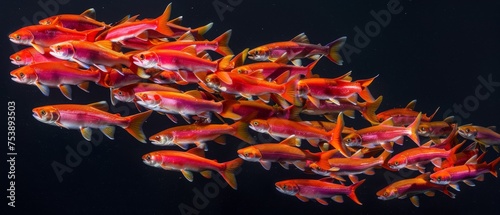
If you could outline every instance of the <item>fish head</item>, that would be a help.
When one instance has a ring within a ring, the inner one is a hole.
[[[12,76],[11,79],[16,82],[18,83],[25,84],[34,84],[37,80],[37,76],[35,70],[30,66],[24,66],[12,71],[10,74]]]
[[[248,52],[248,58],[249,58],[256,61],[267,61],[270,55],[270,50],[269,48],[265,46],[260,46],[262,47],[258,47],[249,51]]]
[[[251,120],[249,127],[253,130],[262,133],[266,133],[268,132],[270,127],[268,122],[266,121],[268,120],[257,119],[253,119],[255,120]]]
[[[297,184],[290,180],[286,180],[288,181],[282,181],[275,183],[276,189],[280,192],[289,195],[295,195],[299,192],[299,188]]]
[[[28,50],[24,49],[25,50],[21,50],[11,55],[10,58],[12,64],[20,66],[27,65],[33,63],[33,55]]]
[[[55,57],[62,60],[68,60],[72,58],[75,52],[73,44],[70,42],[60,42],[62,43],[57,43],[49,47],[50,49],[50,54]]]
[[[174,145],[174,138],[172,134],[168,133],[166,134],[157,134],[150,137],[149,140],[150,140],[152,144],[156,145],[167,146]]]
[[[22,28],[10,34],[9,37],[10,41],[14,43],[19,44],[30,45],[30,44],[34,39],[34,37],[32,33],[29,29],[25,28]]]
[[[140,93],[135,93],[135,97],[138,104],[144,106],[144,107],[153,108],[159,106],[159,105],[161,102],[161,97],[157,94],[153,92],[138,92]]]
[[[430,175],[430,182],[437,184],[444,185],[450,184],[451,182],[451,176],[449,172],[445,171],[438,171]]]
[[[398,189],[396,187],[390,186],[389,186],[377,192],[376,194],[380,200],[389,200],[397,198],[399,195]]]
[[[40,20],[39,23],[41,25],[52,25],[58,23],[59,17],[60,16],[53,16],[51,17],[50,17]]]
[[[161,163],[160,156],[158,155],[154,152],[150,153],[149,153],[142,156],[142,159],[145,164],[149,166],[158,167],[162,166],[161,165]]]
[[[466,139],[473,140],[476,138],[478,131],[474,126],[469,124],[470,125],[463,125],[459,127],[458,128],[458,134],[462,136],[462,137]]]
[[[133,93],[133,92],[128,91],[121,88],[114,88],[112,91],[112,93],[113,97],[120,101],[125,102],[133,102],[135,96]]]
[[[215,74],[211,74],[207,76],[206,75],[205,81],[207,86],[213,89],[214,90],[220,90],[222,85],[221,86],[221,81]]]
[[[429,124],[425,123],[421,123],[418,128],[417,133],[418,135],[426,137],[429,137],[432,131],[432,127]]]
[[[344,137],[342,141],[346,146],[353,147],[357,147],[362,146],[362,140],[361,135],[360,135],[356,133],[351,133]]]
[[[133,62],[135,64],[140,67],[147,68],[152,68],[157,66],[159,59],[158,61],[158,57],[155,52],[149,51],[144,51],[132,56]]]
[[[32,110],[34,118],[39,121],[48,124],[54,124],[58,122],[60,118],[60,114],[57,108],[55,108],[51,106],[42,106],[44,107],[39,107],[35,108]]]
[[[241,149],[238,150],[237,153],[239,157],[247,161],[259,161],[262,157],[262,155],[260,151],[254,147],[250,146],[251,147],[248,147]]]
[[[323,176],[330,176],[330,172],[322,168],[316,163],[311,163],[309,166],[310,170],[316,174]]]
[[[404,155],[396,155],[387,162],[387,164],[391,169],[398,170],[403,168],[406,167],[408,160],[407,162],[407,157]]]
[[[379,123],[381,123],[390,118],[392,116],[387,115],[383,113],[380,113],[376,115],[376,118]]]
[[[242,66],[235,68],[231,70],[232,73],[243,74],[249,74],[253,72],[253,71],[250,67],[246,66]]]
[[[309,95],[310,90],[307,84],[303,81],[298,81],[297,84],[296,90],[297,89],[298,96],[303,98],[307,98],[308,93]]]

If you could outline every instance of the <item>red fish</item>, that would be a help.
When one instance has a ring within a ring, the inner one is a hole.
[[[442,121],[433,121],[429,122],[421,121],[419,128],[417,133],[421,136],[428,137],[437,142],[440,137],[445,137],[451,134],[453,128],[452,124],[454,123],[454,117],[452,116],[448,117]]]
[[[204,150],[197,148],[192,148],[186,152],[182,152],[169,150],[157,151],[146,154],[142,156],[143,162],[147,165],[164,169],[169,170],[181,171],[186,179],[191,182],[193,181],[193,176],[192,171],[200,172],[204,177],[211,178],[211,171],[215,171],[219,173],[233,189],[237,190],[237,184],[234,172],[237,169],[243,164],[243,160],[239,158],[223,163],[219,163],[216,161],[204,158]]]
[[[360,112],[364,118],[370,122],[374,121],[378,123],[376,120],[375,112],[379,107],[382,101],[382,96],[380,96],[373,102],[358,102],[357,101],[355,105],[348,101],[343,99],[339,100],[339,104],[330,103],[324,100],[320,100],[319,106],[314,105],[310,100],[306,101],[301,112],[308,115],[324,115],[327,119],[331,121],[335,121],[338,113],[342,112],[346,116],[353,118],[355,117],[355,112],[356,110]]]
[[[173,34],[172,30],[167,26],[170,16],[171,8],[171,2],[166,8],[162,15],[155,19],[151,19],[149,20],[145,19],[140,21],[130,21],[119,24],[110,28],[106,33],[105,40],[109,40],[113,42],[118,42],[126,39],[133,38],[138,38],[144,40],[148,40],[148,30],[154,30],[166,36]]]
[[[99,28],[109,27],[110,26],[102,22],[96,20],[96,12],[94,8],[91,8],[80,14],[60,14],[43,19],[39,21],[39,24],[44,25],[56,25],[62,27],[79,31],[83,31],[88,30]]]
[[[107,72],[102,73],[103,79],[102,77],[102,81],[98,84],[100,85],[107,88],[117,88],[137,83],[143,80],[143,79],[139,77],[136,73],[131,70],[127,68],[116,69],[114,68],[106,67]]]
[[[9,35],[11,42],[18,44],[29,45],[36,49],[41,54],[45,53],[44,48],[47,48],[52,45],[61,42],[74,40],[81,41],[87,41],[94,42],[96,35],[103,29],[95,29],[82,32],[61,27],[54,25],[34,25],[30,26],[24,27],[14,32]]]
[[[405,108],[397,108],[391,109],[381,112],[377,114],[377,118],[379,122],[382,122],[390,118],[392,118],[393,122],[395,126],[406,126],[412,123],[419,114],[419,112],[413,110],[416,104],[416,100],[412,100]],[[421,120],[423,122],[430,122],[435,115],[439,109],[439,106],[434,113],[430,116],[427,116],[427,114],[423,114]]]
[[[256,143],[247,131],[248,125],[247,123],[237,122],[231,125],[225,124],[197,124],[178,126],[169,128],[151,136],[149,140],[155,145],[165,146],[176,145],[185,150],[187,149],[189,144],[194,143],[199,148],[207,150],[205,142],[213,140],[221,144],[225,144],[225,139],[223,135],[232,135],[250,144]]]
[[[36,49],[32,47],[28,47],[15,53],[10,56],[11,63],[17,65],[21,66],[45,62],[53,62],[58,61],[60,62],[61,60],[51,55],[48,50],[44,50],[44,54],[39,53]]]
[[[144,83],[140,82],[142,83],[136,83],[117,88],[111,89],[111,101],[114,106],[118,102],[116,101],[129,102],[134,102],[135,100],[135,93],[149,91],[157,91],[178,92],[182,92],[177,89],[170,87],[157,84],[149,83]]]
[[[115,126],[118,126],[124,129],[140,142],[146,143],[146,138],[142,130],[142,124],[150,115],[152,111],[145,112],[125,117],[123,117],[118,114],[107,113],[109,105],[104,101],[103,101],[87,105],[71,104],[52,105],[39,107],[33,109],[33,117],[39,121],[51,125],[53,125],[68,129],[79,129],[82,135],[87,141],[91,140],[92,131],[91,128],[95,128],[100,129],[109,139],[114,139]]]
[[[398,170],[405,168],[413,170],[418,170],[422,173],[426,172],[425,171],[425,164],[431,162],[437,167],[441,167],[441,160],[446,158],[449,162],[454,163],[455,153],[463,144],[459,144],[449,150],[445,150],[439,148],[422,146],[415,148],[411,148],[401,152],[393,156],[387,163],[387,164],[391,169]]]
[[[101,73],[96,69],[83,70],[78,68],[78,65],[70,62],[44,62],[35,64],[24,66],[11,72],[12,80],[19,83],[37,86],[44,95],[48,96],[50,91],[48,87],[58,87],[65,97],[71,100],[72,98],[71,93],[72,91],[70,85],[78,85],[78,87],[88,93],[88,82],[92,82],[97,83],[101,81]]]
[[[350,72],[344,75],[333,79],[321,78],[312,78],[300,80],[297,84],[298,97],[300,97],[309,99],[315,106],[320,106],[320,100],[328,100],[333,103],[339,105],[338,99],[346,99],[353,104],[357,104],[357,95],[361,96],[364,100],[370,102],[374,102],[375,100],[372,96],[368,88],[368,87],[373,81],[377,76],[369,79],[350,82]]]
[[[389,200],[397,198],[402,199],[410,196],[411,203],[416,207],[420,207],[419,200],[417,194],[423,193],[428,196],[435,196],[434,190],[440,191],[447,195],[451,198],[455,198],[455,194],[448,191],[446,185],[440,185],[429,182],[429,177],[430,173],[424,173],[414,178],[401,180],[393,183],[382,189],[377,192],[376,194],[380,200]]]
[[[500,141],[500,134],[495,132],[493,129],[495,128],[494,126],[490,127],[475,126],[471,124],[466,124],[468,125],[463,125],[458,127],[458,134],[464,138],[470,140],[480,143],[483,150],[484,151],[486,151],[484,147],[493,146],[494,149],[498,152],[500,152],[500,147],[499,149]]]
[[[196,41],[192,34],[188,32],[184,35],[174,42],[170,42],[157,45],[150,49],[149,50],[151,51],[168,49],[166,50],[182,50],[187,47],[194,45],[197,54],[203,51],[210,50],[215,51],[220,54],[224,56],[229,55],[233,55],[233,51],[229,48],[228,43],[231,37],[232,31],[233,30],[229,30],[224,33],[215,39],[211,41]]]
[[[272,106],[268,105],[261,101],[232,100],[224,100],[223,110],[220,114],[222,117],[227,118],[234,120],[248,121],[254,119],[267,119],[272,117],[276,117],[280,118],[289,119],[297,117],[298,111],[293,105],[287,108],[283,108],[279,106]]]
[[[340,195],[346,195],[353,200],[356,204],[362,205],[362,204],[357,197],[355,191],[365,180],[363,180],[349,186],[340,185],[340,184],[331,183],[329,178],[321,180],[307,179],[296,179],[280,181],[275,184],[277,190],[282,193],[289,195],[295,196],[302,201],[305,202],[309,201],[309,199],[314,199],[323,205],[329,205],[323,198],[330,198],[334,201],[338,203],[343,203],[343,197]]]
[[[386,151],[392,152],[393,148],[391,142],[395,142],[398,144],[402,145],[404,140],[403,137],[407,136],[420,146],[419,138],[417,134],[417,130],[420,123],[421,114],[419,114],[415,120],[407,127],[393,126],[390,119],[385,121],[379,125],[369,127],[361,129],[344,137],[342,141],[346,145],[352,147],[360,147],[373,148],[379,145],[383,147]]]
[[[272,61],[282,56],[286,53],[289,60],[296,60],[294,64],[296,65],[300,65],[300,58],[311,58],[316,59],[324,55],[333,62],[339,65],[343,65],[343,61],[341,57],[338,52],[342,48],[346,41],[346,37],[342,37],[330,43],[325,46],[312,44],[309,43],[309,40],[305,34],[301,33],[289,41],[270,43],[253,49],[248,52],[250,59],[258,61],[265,61],[270,60]]]

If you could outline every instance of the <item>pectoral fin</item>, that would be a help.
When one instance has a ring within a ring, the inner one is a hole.
[[[99,129],[109,138],[109,139],[114,140],[115,127],[113,126],[107,126]]]
[[[58,86],[61,92],[67,99],[72,100],[72,95],[71,97],[72,91],[72,90],[70,86],[69,85],[65,85],[62,84],[58,85]]]
[[[189,171],[184,169],[181,169],[181,171],[184,176],[188,181],[192,182],[193,180],[193,176],[192,172]]]
[[[91,141],[91,138],[92,132],[91,128],[85,127],[81,127],[80,130],[82,135],[87,141]]]

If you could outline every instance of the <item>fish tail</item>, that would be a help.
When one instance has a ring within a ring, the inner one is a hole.
[[[147,118],[151,115],[152,111],[153,110],[149,110],[149,111],[144,112],[133,115],[126,117],[129,121],[129,122],[128,126],[124,128],[126,131],[138,140],[143,143],[146,143],[146,138],[144,133],[142,129],[142,125]]]
[[[223,163],[225,168],[221,171],[219,172],[221,175],[225,180],[232,188],[236,190],[237,188],[237,182],[234,173],[234,171],[240,167],[243,163],[243,159],[239,158],[236,158],[236,159]]]
[[[465,143],[463,142],[461,143],[456,145],[452,148],[449,150],[449,154],[447,159],[451,164],[455,164],[456,160],[456,156],[455,155],[458,149],[462,148],[460,147]]]
[[[332,42],[328,44],[327,45],[328,49],[328,53],[327,58],[338,65],[342,65],[343,64],[343,60],[339,53],[340,49],[342,48],[346,41],[346,37],[344,36],[345,37],[341,37]]]
[[[313,76],[312,71],[312,69],[316,66],[320,59],[320,58],[307,65],[306,67],[307,71],[307,72],[305,76],[305,78],[311,78]]]
[[[233,106],[239,103],[238,102],[237,100],[225,100],[223,101],[222,102],[223,106],[222,111],[220,114],[222,117],[227,118],[234,120],[238,120],[242,118],[242,116],[237,114],[233,112]]]
[[[215,51],[224,56],[229,55],[233,55],[233,51],[229,48],[228,43],[231,37],[232,31],[233,30],[229,30],[227,31],[215,39],[214,40],[217,44],[217,48]]]
[[[255,144],[255,140],[252,137],[248,131],[248,123],[240,121],[237,122],[232,124],[231,127],[235,129],[234,130],[233,136],[234,136],[250,144]]]
[[[299,76],[297,75],[295,75],[291,77],[284,85],[285,90],[284,91],[281,95],[284,99],[293,104],[295,102],[296,92],[296,84],[299,78]]]
[[[407,127],[411,133],[407,136],[411,139],[419,146],[420,146],[420,143],[419,138],[417,132],[422,117],[422,113],[419,113],[415,120]]]
[[[300,114],[303,108],[302,106],[298,106],[294,104],[295,105],[288,106],[290,107],[285,108],[285,118],[295,121],[301,121]]]
[[[196,32],[199,37],[205,34],[213,27],[213,23],[211,22],[206,25],[196,28],[191,32]],[[195,38],[198,40],[203,39],[201,38]]]
[[[162,15],[160,16],[156,19],[157,25],[156,31],[166,36],[173,36],[174,33],[173,32],[168,25],[171,12],[171,4],[173,3],[169,3]]]
[[[498,158],[497,158],[488,164],[489,169],[491,174],[496,177],[498,177],[497,175],[497,171],[496,167],[500,161],[500,157]]]
[[[365,100],[365,101],[374,102],[375,99],[373,97],[371,93],[368,88],[368,87],[378,75],[372,78],[363,80],[359,80],[357,81],[361,86],[361,92],[359,92],[359,96]]]
[[[377,119],[375,111],[376,113],[376,111],[379,107],[382,101],[383,97],[384,96],[380,96],[373,102],[368,102],[370,101],[365,102],[365,106],[361,111],[361,113],[365,119],[369,121],[372,125],[376,125],[380,123],[379,122]]]
[[[357,197],[355,192],[358,187],[362,184],[363,184],[366,179],[364,179],[362,180],[357,182],[349,186],[350,190],[350,192],[347,196],[350,198],[356,203],[360,205],[362,205],[363,204],[359,201],[358,197]]]
[[[233,65],[232,66],[231,60],[233,56],[234,55],[227,55],[222,58],[218,60],[217,61],[217,67],[216,71],[227,70],[232,69]]]
[[[99,35],[104,28],[95,28],[97,29],[93,29],[85,31],[86,33],[86,41],[92,42],[96,41],[97,36]]]
[[[334,129],[329,132],[328,133],[328,134],[331,138],[329,142],[330,145],[336,149],[339,150],[340,153],[346,157],[350,157],[350,152],[345,144],[343,144],[342,139],[342,132],[344,127],[344,123],[343,114],[342,111],[337,117],[337,123]]]

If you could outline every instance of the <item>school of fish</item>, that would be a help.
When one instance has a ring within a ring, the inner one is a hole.
[[[36,86],[45,96],[49,96],[50,88],[58,88],[67,99],[72,100],[72,84],[88,93],[89,82],[110,89],[110,102],[114,105],[118,102],[133,102],[140,113],[128,116],[108,112],[108,101],[97,101],[91,104],[56,104],[33,108],[33,117],[42,123],[80,131],[83,137],[90,142],[93,129],[98,129],[110,139],[114,139],[115,127],[121,127],[140,142],[163,146],[166,150],[154,151],[141,156],[146,165],[167,170],[180,171],[187,180],[194,181],[193,171],[209,179],[213,171],[219,173],[234,190],[238,189],[234,172],[245,162],[259,162],[265,170],[270,170],[273,162],[289,170],[290,164],[307,174],[318,174],[318,179],[293,178],[274,183],[278,192],[294,196],[305,202],[313,199],[322,205],[329,205],[328,198],[341,204],[344,195],[361,206],[355,190],[370,178],[358,180],[359,175],[374,175],[377,168],[383,171],[397,171],[404,168],[421,172],[419,176],[394,182],[379,190],[375,195],[381,200],[409,198],[415,207],[419,206],[419,194],[434,196],[436,190],[455,199],[449,188],[460,191],[459,182],[474,186],[474,180],[482,182],[488,173],[497,178],[497,167],[500,157],[488,162],[484,159],[485,155],[499,151],[500,135],[494,128],[468,124],[459,126],[451,116],[440,121],[433,119],[439,108],[430,116],[415,110],[416,99],[405,107],[379,111],[382,95],[374,99],[368,87],[378,76],[354,81],[350,72],[336,77],[320,77],[312,72],[318,61],[324,58],[340,66],[343,62],[339,52],[347,38],[341,37],[325,45],[311,44],[304,32],[290,40],[270,43],[235,54],[228,46],[233,31],[229,30],[212,40],[205,39],[204,34],[212,28],[212,23],[196,28],[181,26],[182,17],[171,19],[171,3],[159,17],[126,16],[112,25],[96,20],[95,9],[90,9],[80,14],[61,14],[41,20],[39,24],[21,28],[9,35],[11,42],[29,47],[11,55],[11,62],[20,67],[10,72],[12,80],[21,84]],[[219,162],[204,155],[208,149],[207,142],[226,143],[225,135],[231,135],[250,145],[234,152],[234,160]],[[188,124],[171,127],[147,137],[141,128],[152,112],[157,112],[177,124],[179,115]],[[373,126],[356,129],[345,126],[344,117],[355,118],[358,113]],[[262,143],[255,140],[255,133],[265,133],[280,143]],[[323,121],[305,121],[300,119],[307,115],[322,116]],[[190,91],[179,91],[180,85],[192,87]],[[310,143],[309,149],[301,145],[302,139]],[[306,66],[302,66],[302,60],[311,62]],[[245,64],[246,57],[255,62]],[[414,142],[405,144],[405,137]],[[212,61],[213,54],[221,57]],[[424,138],[429,141],[423,144],[420,138]]]

